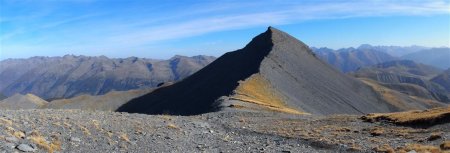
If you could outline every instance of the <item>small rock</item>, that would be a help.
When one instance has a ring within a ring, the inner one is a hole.
[[[412,151],[406,152],[409,153],[418,153],[414,150],[410,150]]]
[[[19,144],[21,145],[17,146],[17,149],[24,152],[33,152],[37,150],[31,146],[27,144]]]
[[[71,136],[70,141],[75,142],[81,142],[81,139],[77,137],[72,137]]]
[[[12,149],[16,147],[17,146],[13,143],[5,143],[5,145],[7,148],[11,148]]]
[[[14,143],[19,142],[19,139],[15,137],[7,137],[4,139],[8,142],[10,142]]]

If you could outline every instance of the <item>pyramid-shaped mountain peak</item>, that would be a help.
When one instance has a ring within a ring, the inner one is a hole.
[[[167,113],[171,114],[188,115],[197,114],[220,110],[229,106],[240,105],[246,108],[258,109],[299,114],[308,113],[321,115],[342,113],[353,114],[376,112],[386,112],[398,110],[396,108],[380,99],[374,91],[369,86],[334,69],[314,56],[308,46],[290,35],[270,26],[265,32],[257,36],[242,49],[227,53],[196,73],[185,79],[170,86],[160,88],[148,94],[133,100],[120,107],[118,111],[138,113],[155,114]]]
[[[272,41],[274,43],[280,42],[287,39],[296,39],[292,37],[288,34],[284,32],[272,27],[268,27],[267,31],[264,33],[269,33]]]
[[[260,34],[251,40],[251,42],[246,45],[247,46],[242,49],[243,50],[264,56],[268,54],[268,51],[272,51],[271,50],[274,46],[278,46],[295,45],[296,47],[303,48],[302,50],[284,50],[287,51],[295,51],[304,52],[308,53],[312,55],[313,54],[309,47],[299,40],[284,32],[277,29],[273,27],[268,27],[266,31],[265,32]]]

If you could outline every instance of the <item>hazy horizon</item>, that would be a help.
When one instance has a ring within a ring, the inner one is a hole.
[[[0,20],[1,27],[0,34],[0,60],[11,58],[26,58],[36,56],[61,56],[69,54],[92,56],[105,56],[115,58],[132,57],[130,56],[160,59],[167,59],[175,55],[183,55],[187,56],[202,55],[219,56],[226,52],[239,49],[251,40],[253,36],[263,32],[269,26],[273,26],[290,34],[310,46],[325,47],[334,49],[356,47],[362,44],[372,44],[376,46],[407,46],[416,45],[430,47],[450,47],[450,2],[446,0],[434,1],[407,2],[403,1],[358,1],[336,2],[323,1],[319,2],[311,1],[302,2],[292,1],[252,1],[248,2],[232,1],[221,2],[207,1],[200,3],[194,1],[178,2],[156,1],[135,1],[131,2],[119,1],[86,0],[54,1],[46,0],[37,2],[33,1],[21,1],[5,0],[0,2],[1,9]]]
[[[0,61],[10,59],[26,59],[36,57],[61,57],[69,55],[74,56],[80,56],[99,57],[104,56],[108,58],[129,58],[133,57],[160,60],[166,60],[176,56],[184,56],[188,57],[199,56],[208,56],[219,57],[223,55],[224,53],[234,51],[236,50],[229,50],[231,51],[226,51],[219,55],[213,55],[203,54],[191,55],[175,54],[166,58],[156,58],[145,56],[132,56],[134,55],[126,56],[118,56],[98,55],[90,55],[78,54],[70,53],[59,55],[38,55],[25,57],[21,57],[13,58],[15,57],[6,58],[2,56],[0,56]],[[386,45],[379,45],[365,44],[361,44],[361,45],[345,47],[341,48],[332,48],[324,46],[319,47],[315,46],[308,46],[311,48],[318,48],[316,49],[326,48],[331,49],[336,51],[340,49],[357,48],[362,45],[370,45],[374,47],[416,47],[435,48],[450,48],[450,47],[444,46],[439,46],[435,47],[415,45],[406,46]]]

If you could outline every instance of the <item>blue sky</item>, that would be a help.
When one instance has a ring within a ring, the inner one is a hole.
[[[418,45],[433,47],[450,46],[450,0],[393,0],[389,1],[379,0],[357,0],[353,1],[329,0],[307,0],[235,1],[229,0],[223,1],[187,0],[181,1],[157,0],[5,0],[0,0],[0,59],[11,58],[24,58],[32,56],[61,56],[67,54],[118,57],[127,57],[132,56],[165,59],[177,54],[190,56],[198,54],[219,56],[226,52],[241,48],[255,36],[264,31],[270,25],[287,32],[311,46],[337,48],[357,46],[361,44],[384,45],[397,45],[401,46]]]

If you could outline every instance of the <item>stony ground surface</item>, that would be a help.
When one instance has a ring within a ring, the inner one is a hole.
[[[418,129],[407,127],[401,127],[380,123],[369,123],[361,121],[357,116],[339,116],[317,117],[305,115],[287,115],[271,113],[226,111],[193,116],[150,115],[73,110],[20,110],[16,111],[0,110],[0,153],[19,152],[25,151],[36,152],[368,152],[396,150],[409,144],[416,144],[429,145],[437,147],[446,140],[450,140],[450,125],[446,124],[434,126],[426,129]]]

